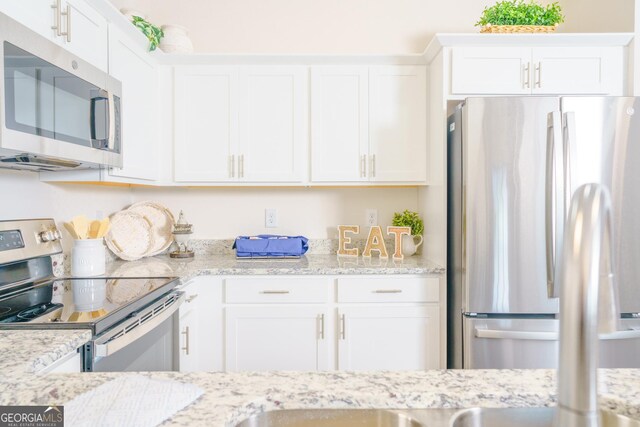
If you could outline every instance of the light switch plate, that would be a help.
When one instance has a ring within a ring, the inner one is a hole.
[[[377,209],[366,209],[366,216],[365,221],[367,226],[373,226],[378,225],[378,214]]]

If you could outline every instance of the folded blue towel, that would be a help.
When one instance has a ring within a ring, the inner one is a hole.
[[[269,257],[302,256],[308,249],[308,238],[300,236],[257,235],[259,236],[240,236],[236,238],[233,247],[236,251],[237,257]]]

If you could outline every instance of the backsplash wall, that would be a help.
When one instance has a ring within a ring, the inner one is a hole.
[[[109,215],[138,201],[155,200],[165,205],[177,216],[180,210],[184,210],[187,219],[194,224],[194,239],[229,239],[242,234],[301,234],[314,239],[336,238],[335,226],[339,224],[365,224],[365,209],[378,209],[378,224],[385,226],[390,224],[394,212],[406,209],[418,210],[418,188],[186,188],[182,187],[144,188],[115,187],[78,184],[53,184],[40,182],[37,174],[29,172],[0,170],[0,220],[25,218],[52,217],[58,222],[67,221],[74,215],[83,214],[92,217]],[[276,208],[278,215],[278,228],[264,228],[265,208]],[[70,239],[65,239],[65,250],[70,249]]]

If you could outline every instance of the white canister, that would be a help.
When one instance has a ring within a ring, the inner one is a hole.
[[[106,255],[104,243],[102,238],[98,239],[83,239],[75,240],[72,250],[72,255],[71,272],[73,276],[82,277],[90,277],[104,274],[106,270]]]
[[[186,28],[178,25],[164,25],[160,28],[163,30],[164,36],[160,41],[159,48],[166,53],[192,53],[194,49],[192,42],[188,36],[188,32]]]

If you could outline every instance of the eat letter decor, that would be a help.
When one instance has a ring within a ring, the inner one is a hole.
[[[369,231],[365,247],[362,256],[365,257],[371,257],[371,251],[378,251],[380,258],[388,258],[388,253],[384,241],[381,226],[372,226]],[[356,257],[360,254],[358,248],[352,248],[346,246],[353,242],[351,238],[347,233],[351,233],[356,234],[360,232],[360,227],[356,225],[338,225],[339,243],[339,247],[337,253],[340,256],[351,256]],[[405,257],[402,252],[402,235],[409,235],[411,231],[411,227],[387,226],[387,235],[394,235],[394,249],[393,260],[401,260]]]

